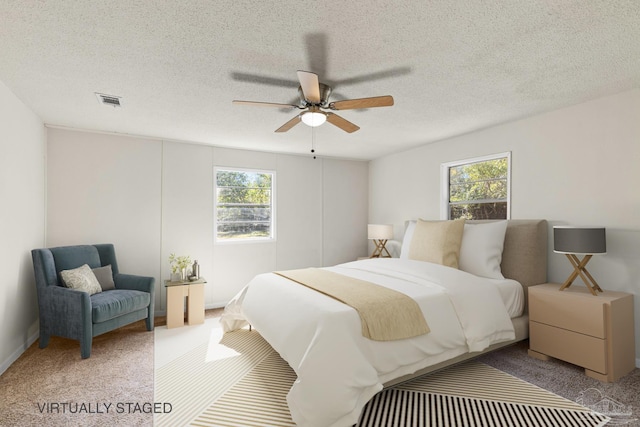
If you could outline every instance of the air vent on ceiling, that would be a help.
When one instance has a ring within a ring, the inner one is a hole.
[[[95,94],[101,104],[110,106],[115,107],[121,107],[122,105],[122,100],[121,102],[122,97],[104,94],[98,93],[96,92]]]

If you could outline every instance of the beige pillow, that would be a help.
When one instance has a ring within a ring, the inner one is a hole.
[[[80,267],[70,270],[64,270],[60,272],[61,277],[66,287],[86,292],[90,295],[101,292],[103,291],[95,275],[87,264],[85,264]]]
[[[461,219],[448,221],[426,221],[419,219],[416,224],[411,241],[409,253],[409,259],[425,261],[440,264],[458,269],[460,248],[464,229],[465,220]]]

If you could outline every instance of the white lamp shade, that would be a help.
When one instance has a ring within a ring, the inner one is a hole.
[[[389,224],[368,224],[368,239],[384,240],[388,240],[393,238],[393,225]]]
[[[305,124],[312,127],[316,127],[322,125],[326,120],[326,115],[321,112],[306,112],[302,114],[301,119]]]

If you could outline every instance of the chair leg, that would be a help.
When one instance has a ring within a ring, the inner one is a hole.
[[[154,329],[154,320],[152,316],[148,316],[145,320],[146,323],[146,327],[148,331],[153,331]]]
[[[40,332],[39,341],[39,348],[43,349],[47,347],[49,343],[50,339],[50,335],[46,333]]]
[[[80,340],[81,353],[81,357],[82,359],[86,359],[90,357],[91,353],[92,341],[92,337],[90,336],[87,338],[86,336],[85,338]]]

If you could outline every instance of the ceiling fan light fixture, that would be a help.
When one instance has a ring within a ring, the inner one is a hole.
[[[311,127],[319,127],[326,121],[348,133],[352,133],[360,129],[357,125],[332,112],[325,112],[321,109],[340,110],[359,110],[377,107],[386,107],[394,105],[393,97],[389,95],[355,99],[350,99],[330,102],[331,87],[318,81],[318,76],[313,72],[298,70],[297,74],[300,85],[298,89],[300,100],[298,104],[289,104],[234,100],[233,103],[237,105],[250,105],[283,108],[283,107],[304,110],[274,131],[278,133],[286,132],[301,122]]]
[[[325,113],[309,111],[302,114],[301,118],[302,122],[311,127],[316,127],[321,125],[325,122],[327,118]]]

